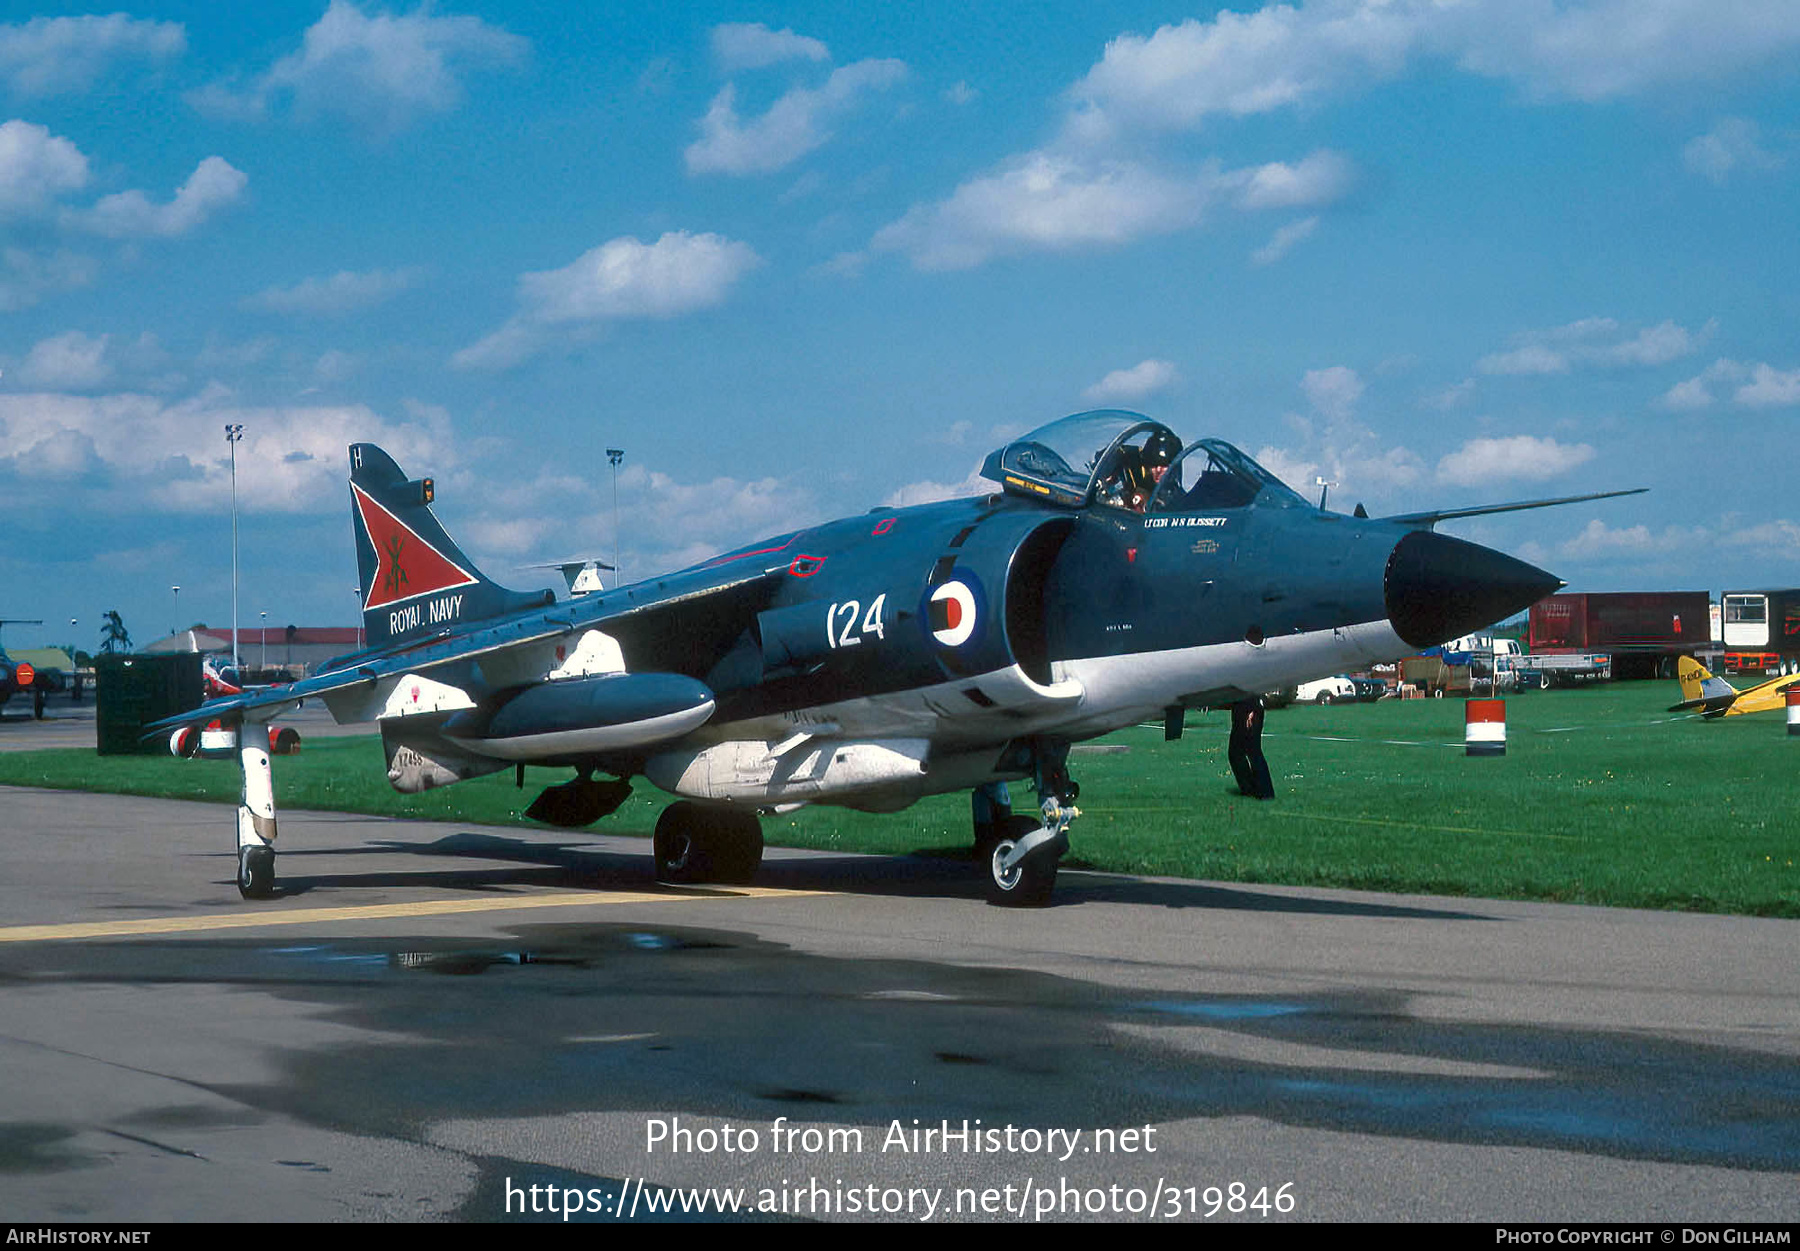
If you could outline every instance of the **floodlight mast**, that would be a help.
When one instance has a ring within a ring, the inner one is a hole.
[[[624,449],[608,448],[606,452],[612,471],[615,552],[613,565],[617,583],[622,584],[625,578],[618,572],[621,568],[618,496],[618,469],[624,455]]]
[[[232,622],[231,655],[233,668],[239,667],[238,602],[239,563],[237,499],[235,463],[236,446],[241,440],[244,427],[241,423],[229,423],[224,426],[225,438],[231,450],[232,538]]]

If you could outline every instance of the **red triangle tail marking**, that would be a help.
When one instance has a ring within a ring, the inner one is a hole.
[[[365,611],[455,587],[476,584],[478,579],[435,549],[408,526],[352,482],[354,500],[376,555],[377,567],[365,597]]]

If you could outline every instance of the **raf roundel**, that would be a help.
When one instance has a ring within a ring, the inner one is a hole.
[[[933,590],[928,601],[928,621],[934,640],[945,646],[960,647],[974,636],[980,616],[976,594],[969,584],[959,578],[944,583]]]

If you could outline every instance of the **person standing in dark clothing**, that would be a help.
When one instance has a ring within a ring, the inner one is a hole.
[[[1241,793],[1247,797],[1272,800],[1274,792],[1269,769],[1260,744],[1265,710],[1263,700],[1257,697],[1234,703],[1231,709],[1232,721],[1228,751],[1229,762]]]

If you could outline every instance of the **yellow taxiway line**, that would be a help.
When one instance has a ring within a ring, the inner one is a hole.
[[[450,915],[515,910],[638,903],[668,903],[740,898],[802,898],[832,893],[747,887],[730,889],[563,893],[463,900],[445,900],[249,912],[0,928],[0,943],[47,941],[186,933],[334,922]]]

